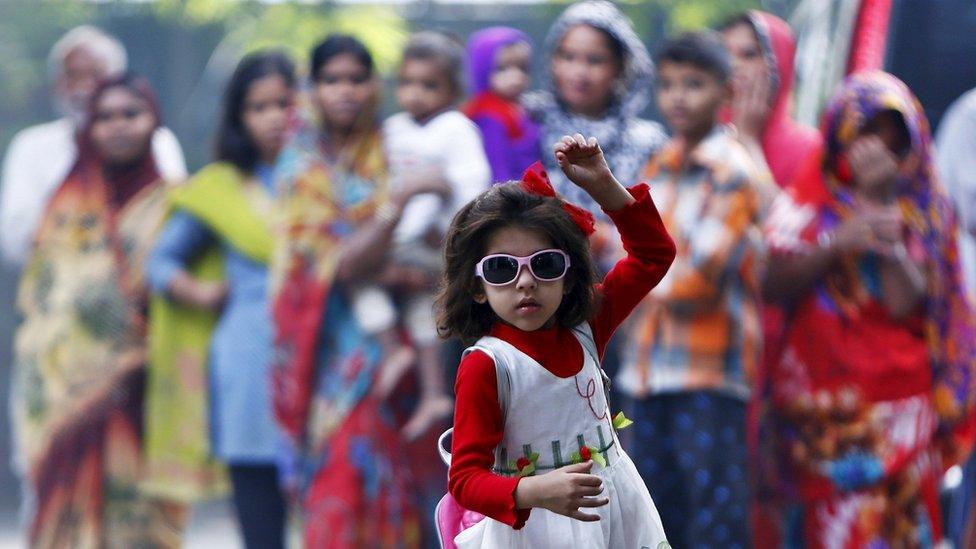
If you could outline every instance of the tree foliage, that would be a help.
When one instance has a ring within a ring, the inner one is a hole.
[[[325,3],[291,3],[266,4],[251,1],[244,3],[231,0],[158,0],[152,5],[159,16],[188,26],[219,25],[225,30],[221,46],[241,54],[264,48],[278,48],[286,50],[302,67],[312,47],[326,35],[336,32],[351,34],[364,42],[373,54],[381,71],[392,66],[409,34],[407,23],[392,7],[378,4],[337,6]]]
[[[412,28],[425,27],[436,19],[436,26],[471,30],[484,23],[534,27],[538,35],[569,3],[557,1],[522,6],[517,17],[499,6],[467,7],[460,9],[423,0],[403,7],[378,1],[353,4],[308,0],[0,0],[0,92],[5,99],[0,105],[0,151],[17,129],[51,117],[46,58],[50,46],[70,27],[89,22],[117,34],[126,43],[135,69],[147,73],[158,87],[168,120],[189,144],[188,156],[195,162],[208,156],[197,144],[210,129],[199,124],[200,117],[211,116],[226,78],[242,54],[268,47],[286,50],[304,71],[311,47],[329,33],[342,32],[359,37],[374,55],[380,72],[389,75]],[[752,8],[764,8],[783,15],[797,0],[636,0],[617,2],[632,19],[638,33],[651,46],[664,35],[683,30],[714,26],[733,13]],[[451,21],[452,14],[465,20]],[[474,20],[457,14],[475,15]]]

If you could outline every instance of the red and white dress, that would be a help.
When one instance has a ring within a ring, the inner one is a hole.
[[[612,423],[612,415],[603,388],[595,341],[588,325],[584,324],[572,331],[585,351],[583,368],[574,376],[563,378],[555,376],[547,369],[511,344],[496,337],[486,336],[468,351],[479,350],[491,357],[495,365],[505,429],[503,439],[496,449],[494,472],[499,475],[516,476],[520,464],[531,463],[539,475],[581,460],[588,448],[595,463],[591,472],[603,480],[603,496],[609,498],[609,505],[584,510],[599,515],[601,520],[596,522],[583,522],[543,509],[535,509],[519,530],[489,517],[458,535],[454,540],[459,549],[470,548],[604,547],[653,548],[668,547],[659,515],[645,485],[632,461],[622,448]]]
[[[674,246],[643,184],[630,189],[637,202],[616,212],[607,212],[619,230],[627,256],[617,263],[597,289],[601,296],[599,311],[590,321],[571,330],[561,327],[525,332],[501,323],[464,354],[456,383],[456,405],[449,484],[452,495],[464,507],[489,517],[458,535],[455,542],[458,547],[626,547],[656,549],[668,546],[660,519],[644,483],[617,438],[601,377],[599,361],[614,330],[665,274],[674,256]],[[584,511],[601,515],[599,522],[582,522],[542,509],[516,509],[513,495],[523,472],[534,468],[537,475],[585,459],[588,453],[594,462],[592,473],[602,478],[609,505]]]

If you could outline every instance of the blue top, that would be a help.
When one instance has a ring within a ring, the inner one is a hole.
[[[228,294],[226,303],[212,337],[210,349],[210,400],[211,435],[215,456],[231,463],[274,463],[277,442],[277,430],[271,406],[270,366],[272,354],[272,325],[267,292],[268,267],[243,255],[228,243],[221,240],[204,224],[190,213],[178,210],[167,221],[149,258],[146,268],[146,275],[153,292],[166,293],[173,276],[188,265],[210,246],[219,245],[223,253]],[[265,189],[273,194],[273,169],[263,164],[256,169],[255,174]]]

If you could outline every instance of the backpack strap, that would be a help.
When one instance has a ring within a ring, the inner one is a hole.
[[[599,359],[594,338],[588,322],[584,322],[572,329],[573,333],[577,336],[585,353],[589,355],[596,365],[599,371],[607,403],[609,409],[610,404],[611,386],[611,380],[603,368]]]
[[[499,361],[496,354],[491,347],[491,343],[496,338],[484,337],[478,343],[466,349],[462,354],[462,358],[475,351],[480,351],[486,354],[492,361],[495,367],[496,377],[496,386],[497,396],[500,407],[503,425],[507,417],[511,393],[511,375],[504,361]]]
[[[472,352],[477,351],[483,352],[492,359],[495,366],[496,376],[496,384],[497,396],[501,412],[503,425],[507,414],[510,400],[511,388],[511,383],[510,374],[504,364],[500,365],[496,355],[488,345],[479,345],[477,344],[464,350],[462,355],[462,359]],[[438,439],[437,446],[438,452],[443,462],[450,468],[452,456],[449,448],[445,445],[451,439],[453,431],[453,427],[443,432]]]

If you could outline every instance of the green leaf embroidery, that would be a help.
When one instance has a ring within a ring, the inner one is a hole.
[[[597,449],[593,447],[589,447],[590,450],[591,460],[596,463],[605,468],[607,465],[606,461],[601,453]]]
[[[633,425],[633,421],[625,416],[624,412],[621,411],[613,417],[612,424],[616,430],[620,430],[628,427]]]

